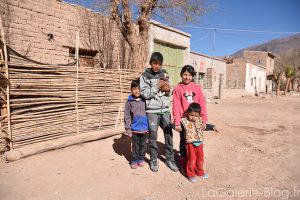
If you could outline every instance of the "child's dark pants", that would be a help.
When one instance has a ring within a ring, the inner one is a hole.
[[[132,161],[144,160],[145,155],[147,148],[147,143],[148,134],[132,134]]]
[[[147,113],[149,128],[150,133],[149,138],[150,158],[151,161],[156,161],[157,159],[159,149],[158,148],[157,143],[158,131],[158,127],[159,125],[162,129],[164,133],[165,145],[165,155],[167,160],[173,162],[174,162],[173,143],[173,138],[172,127],[170,123],[170,113],[157,114]]]

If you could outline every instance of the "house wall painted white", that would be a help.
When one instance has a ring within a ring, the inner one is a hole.
[[[248,95],[252,96],[260,93],[265,92],[266,88],[266,72],[265,68],[249,63],[246,63],[246,74],[245,87],[245,91],[246,95]]]

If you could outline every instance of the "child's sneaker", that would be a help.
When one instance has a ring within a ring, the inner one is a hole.
[[[205,173],[204,175],[198,177],[204,179],[208,179],[209,177],[209,175]]]
[[[158,172],[159,167],[157,161],[155,160],[151,161],[150,162],[150,169],[154,172]]]
[[[166,161],[166,164],[172,171],[177,172],[178,170],[178,169],[174,161]]]
[[[139,167],[144,167],[145,163],[145,161],[143,160],[138,160],[137,164],[138,164]]]
[[[188,177],[188,180],[192,183],[196,183],[197,181],[196,177]]]
[[[133,170],[134,169],[138,168],[139,164],[138,166],[138,162],[134,161],[133,161],[130,166]]]

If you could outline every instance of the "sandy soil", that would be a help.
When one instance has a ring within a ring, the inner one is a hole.
[[[159,158],[159,172],[155,173],[151,172],[147,164],[144,168],[130,169],[128,162],[130,158],[130,140],[125,136],[117,136],[41,154],[10,163],[0,164],[0,200],[17,199],[68,199],[72,200],[113,199],[143,199],[147,200],[176,199],[180,200],[213,199],[300,199],[300,96],[296,97],[289,96],[280,99],[268,98],[229,98],[221,100],[219,104],[208,103],[209,121],[216,124],[221,133],[205,132],[205,169],[211,178],[204,180],[200,180],[196,183],[192,184],[178,172],[174,172],[168,169],[164,163],[162,136],[159,140],[159,146],[161,150]],[[175,151],[177,155],[179,139],[178,134],[174,132]]]

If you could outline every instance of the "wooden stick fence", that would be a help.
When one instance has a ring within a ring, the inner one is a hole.
[[[0,67],[1,81],[0,85],[1,91],[0,96],[3,96],[2,94],[3,93],[5,94],[4,97],[1,97],[0,108],[2,107],[4,108],[0,110],[0,120],[4,122],[0,124],[1,131],[0,138],[0,152],[1,150],[5,150],[7,149],[7,145],[8,143],[11,150],[13,146],[12,139],[11,127],[10,100],[10,87],[8,82],[9,78],[8,63],[8,56],[5,38],[3,26],[2,22],[2,18],[0,15],[0,29],[1,37],[0,37],[3,42],[3,51],[4,55],[3,55],[1,50],[1,62]],[[2,105],[5,100],[6,107],[2,106]],[[5,69],[3,72],[2,68],[3,64]],[[5,75],[3,74],[1,73],[5,73]]]
[[[130,81],[140,76],[138,71],[119,69],[105,69],[94,67],[61,66],[43,65],[24,63],[8,63],[10,88],[10,112],[1,115],[1,135],[8,137],[9,129],[7,120],[10,115],[11,129],[11,141],[14,148],[18,148],[27,145],[55,139],[71,135],[82,134],[89,132],[114,128],[122,126],[123,108],[124,103],[130,92]],[[0,145],[4,145],[3,138]]]

